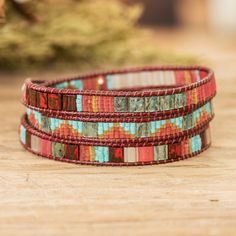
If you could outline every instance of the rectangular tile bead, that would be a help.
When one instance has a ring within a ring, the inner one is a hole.
[[[204,149],[207,145],[206,131],[205,133],[205,131],[200,134],[202,146]]]
[[[90,161],[94,161],[92,162],[96,161],[96,150],[95,146],[89,146],[89,149]]]
[[[188,129],[191,129],[193,126],[193,118],[192,114],[188,114],[187,117],[187,125]]]
[[[138,147],[138,161],[142,162],[153,161],[154,159],[154,150],[153,146],[149,147]]]
[[[23,144],[26,144],[26,130],[24,126],[22,124],[20,127],[20,139]]]
[[[79,148],[80,149],[79,156],[79,160],[81,161],[86,161],[84,162],[89,161],[90,161],[90,146],[82,145],[80,145]]]
[[[101,112],[112,112],[116,111],[114,109],[114,97],[110,96],[101,96],[100,99],[100,103],[104,105],[101,105],[101,110],[102,108]]]
[[[145,123],[145,122],[143,123],[136,123],[136,137],[147,137],[149,133],[149,126],[148,128],[149,123]]]
[[[65,81],[66,82],[61,82],[55,85],[56,88],[61,89],[68,88],[69,84],[69,83]]]
[[[103,127],[103,123],[101,122],[99,122],[98,125],[98,136],[99,136],[103,135],[105,131],[104,131]]]
[[[81,89],[82,91],[83,87],[83,81],[81,80],[73,80],[68,83],[70,83],[70,87],[77,89]]]
[[[40,138],[36,137],[38,136],[32,135],[31,136],[31,147],[32,151],[37,152],[35,153],[40,153],[40,146],[41,146],[40,142]]]
[[[40,151],[41,149],[41,154],[46,156],[51,155],[52,155],[52,145],[51,141],[43,139],[41,141],[41,147]]]
[[[61,95],[59,94],[48,94],[48,108],[50,109],[57,110],[61,110],[62,106],[62,102]]]
[[[169,97],[169,109],[174,109],[175,107],[175,95],[168,95]]]
[[[175,101],[174,108],[177,108],[175,109],[179,108],[184,107],[186,103],[185,100],[185,94],[181,93],[182,94],[175,94]]]
[[[88,112],[92,112],[92,96],[87,95],[83,95],[82,98],[82,110]]]
[[[183,140],[182,143],[183,146],[184,144],[184,149],[183,153],[186,155],[190,154],[191,153],[189,149],[190,143],[190,141],[188,140]]]
[[[98,133],[98,123],[92,122],[84,122],[83,125],[83,135],[86,137],[97,137]]]
[[[83,80],[83,89],[86,90],[96,90],[97,89],[96,86],[96,78],[89,78],[88,80],[88,78],[85,80]]]
[[[158,146],[154,146],[154,160],[158,161],[161,160],[166,160],[168,157],[168,146],[166,145],[160,145]]]
[[[99,112],[99,96],[92,96],[92,112]]]
[[[196,152],[200,150],[201,150],[201,144],[202,146],[200,135],[195,135],[197,136],[192,137],[192,152]]]
[[[76,96],[74,95],[63,95],[63,110],[70,111],[76,111]]]
[[[186,114],[184,117],[183,115],[183,130],[187,130],[188,128],[188,122],[187,121],[188,119]]]
[[[29,101],[31,106],[37,107],[37,92],[34,90],[30,89],[29,92]]]
[[[50,122],[50,118],[47,117],[42,115],[41,118],[41,129],[46,132],[50,132],[52,130],[50,129],[51,123]]]
[[[165,98],[163,98],[164,100],[163,106],[163,110],[170,110],[171,108],[171,95],[162,96]]]
[[[109,151],[108,147],[98,146],[96,146],[95,149],[95,156],[96,154],[95,159],[96,161],[101,163],[106,162],[110,161],[109,160]]]
[[[76,107],[77,111],[81,112],[82,110],[82,95],[77,95],[76,98]]]
[[[46,108],[45,109],[49,106],[48,105],[47,93],[41,92],[37,92],[38,107],[42,108]]]
[[[109,90],[113,89],[113,82],[112,75],[107,75],[106,78],[107,89]]]
[[[150,96],[152,97],[145,97],[145,111],[148,112],[155,112],[159,110],[159,97],[155,96]]]
[[[183,85],[184,83],[184,71],[182,70],[179,70],[175,71],[175,83],[178,85]]]
[[[26,133],[26,147],[31,148],[31,135],[27,130]]]
[[[136,123],[127,123],[126,125],[128,128],[130,134],[135,136],[136,132]]]
[[[124,148],[124,158],[125,162],[137,162],[137,158],[136,149],[135,147],[127,147],[129,148]]]
[[[178,154],[177,156],[176,150],[176,146],[178,145],[174,144],[169,144],[168,147],[168,159],[173,159],[177,158]]]
[[[181,143],[176,143],[176,148],[175,146],[177,156],[180,157],[182,156],[182,147]]]
[[[63,158],[65,155],[65,145],[61,143],[57,142],[52,142],[52,154],[54,157]]]
[[[170,109],[169,108],[169,100],[167,96],[161,96],[159,97],[160,101],[160,109],[161,111],[166,110]]]
[[[124,162],[124,148],[114,147],[110,147],[109,150],[109,161],[111,162],[120,163]]]
[[[211,142],[211,135],[209,127],[205,132],[206,134],[206,143],[208,146]]]
[[[128,112],[129,108],[128,107],[128,98],[126,97],[115,97],[114,100],[114,108],[115,112]]]
[[[78,160],[79,158],[79,147],[78,145],[66,144],[65,145],[65,158],[72,160]]]
[[[145,110],[145,99],[141,97],[130,97],[129,100],[129,112],[144,112]]]

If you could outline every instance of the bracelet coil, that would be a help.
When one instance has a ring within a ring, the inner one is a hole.
[[[28,150],[38,155],[57,160],[82,164],[111,165],[141,165],[166,163],[184,159],[198,154],[210,146],[210,131],[209,124],[214,116],[212,100],[216,93],[215,77],[213,71],[205,67],[195,66],[172,67],[150,67],[129,69],[87,74],[72,78],[52,81],[27,80],[23,86],[22,101],[26,108],[26,112],[21,121],[19,132],[22,145]]]

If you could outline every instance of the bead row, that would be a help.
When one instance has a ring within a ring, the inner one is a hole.
[[[209,122],[213,117],[213,112],[211,102],[209,102],[191,113],[186,115],[168,119],[149,121],[151,122],[87,122],[76,120],[53,118],[28,108],[27,111],[27,118],[29,122],[33,127],[42,131],[48,134],[62,138],[82,139],[87,137],[92,138],[97,138],[98,140],[115,139],[114,141],[121,139],[126,139],[131,142],[130,139],[151,137],[156,138],[160,138],[172,135],[177,135],[183,132],[203,125]]]
[[[80,89],[85,86],[88,89],[101,81],[102,75],[92,78],[95,75],[86,76],[80,79],[72,79],[68,81],[64,81],[57,84],[44,83],[44,85],[31,82],[27,82],[23,89],[23,102],[28,106],[45,110],[56,111],[62,111],[73,112],[82,115],[86,115],[95,113],[105,114],[110,116],[126,113],[127,116],[139,113],[154,113],[170,111],[176,111],[188,107],[195,106],[208,100],[215,95],[215,80],[213,74],[208,73],[204,70],[187,70],[174,71],[171,74],[174,79],[166,81],[167,86],[173,86],[173,80],[178,87],[163,89],[154,86],[153,89],[147,88],[150,80],[147,79],[145,83],[141,83],[142,91],[134,91],[130,94],[123,91],[106,90],[111,88],[111,86],[100,87],[94,86],[99,89],[95,94],[90,90],[75,90],[76,87]],[[111,75],[108,74],[104,80],[115,81],[122,76],[121,81],[133,80],[141,73],[145,74],[148,72],[139,72],[139,73]],[[149,74],[164,73],[170,74],[170,71],[155,71],[149,72]],[[195,87],[188,90],[188,83],[195,82]],[[91,87],[83,85],[89,83]],[[104,84],[112,84],[107,82]],[[189,75],[195,75],[195,77],[191,76]],[[158,79],[153,81],[159,81]]]
[[[209,128],[207,127],[190,137],[185,137],[183,140],[168,144],[162,145],[156,145],[141,147],[117,147],[107,146],[85,145],[78,145],[55,141],[49,135],[39,136],[37,131],[22,123],[20,127],[20,141],[25,148],[36,154],[53,159],[75,163],[84,164],[109,165],[133,165],[156,164],[171,162],[183,159],[195,155],[209,147],[211,141],[210,138]]]

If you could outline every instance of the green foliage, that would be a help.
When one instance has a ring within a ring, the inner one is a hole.
[[[139,42],[140,32],[134,27],[141,13],[142,9],[140,5],[129,7],[123,5],[120,1],[94,0],[79,1],[71,0],[62,1],[63,0],[52,1],[35,1],[34,6],[43,22],[32,24],[22,19],[10,8],[8,12],[8,22],[5,27],[0,30],[0,69],[5,70],[14,69],[52,67],[63,64],[64,66],[71,67],[87,68],[92,66],[97,68],[106,65],[110,65],[137,64],[148,63],[156,60],[162,58],[161,54],[157,54]]]

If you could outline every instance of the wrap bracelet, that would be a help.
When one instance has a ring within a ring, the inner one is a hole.
[[[52,81],[27,80],[23,86],[22,101],[27,108],[20,125],[20,141],[26,149],[38,155],[57,160],[82,164],[111,165],[135,165],[158,164],[176,161],[196,155],[210,146],[210,132],[209,123],[214,117],[212,105],[212,99],[216,93],[216,87],[214,73],[208,68],[196,66],[189,67],[150,67],[102,72],[84,75],[72,78]]]

